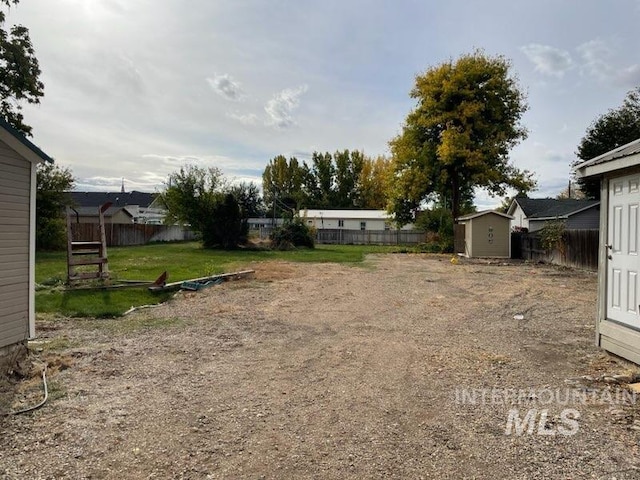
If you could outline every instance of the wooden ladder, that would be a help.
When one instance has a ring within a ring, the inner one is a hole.
[[[71,207],[67,206],[67,268],[68,272],[67,277],[67,283],[73,286],[73,282],[96,279],[108,282],[110,276],[108,268],[108,262],[104,218],[104,212],[113,204],[109,201],[98,208],[98,222],[100,241],[89,240],[87,241],[73,241],[73,235],[71,217]],[[89,266],[94,264],[98,269],[95,271],[84,271],[78,272],[75,267],[82,266]]]

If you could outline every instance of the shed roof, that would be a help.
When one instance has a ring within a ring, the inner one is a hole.
[[[509,213],[513,212],[516,203],[520,206],[527,218],[532,219],[565,218],[569,216],[598,205],[600,202],[596,200],[558,199],[547,198],[535,199],[524,197],[516,197],[513,201],[509,209]]]
[[[458,221],[462,221],[469,220],[486,215],[491,214],[497,215],[505,218],[510,220],[514,218],[510,215],[494,210],[484,210],[482,211],[476,212],[463,216],[457,218]]]
[[[640,164],[640,158],[630,159],[640,153],[640,138],[604,153],[594,158],[576,165],[574,169],[579,176],[585,177],[599,175],[614,170]]]
[[[52,163],[55,161],[45,153],[38,147],[33,143],[22,133],[9,124],[4,118],[0,117],[0,127],[4,130],[14,139],[20,144],[25,147],[40,160]]]
[[[144,208],[149,207],[155,198],[155,194],[151,193],[135,191],[127,192],[86,192],[70,191],[69,194],[74,204],[80,207],[98,207],[110,201],[115,206],[137,205]]]
[[[392,218],[390,214],[384,210],[367,210],[345,209],[341,210],[335,209],[309,209],[300,211],[300,216],[310,218],[339,219],[353,219],[376,220],[388,220]]]

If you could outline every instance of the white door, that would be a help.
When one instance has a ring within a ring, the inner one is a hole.
[[[638,276],[640,267],[639,256],[640,174],[611,179],[609,183],[608,234],[607,252],[608,256],[607,267],[607,318],[624,324],[636,329],[640,329],[639,303],[640,299],[639,291],[640,283]]]

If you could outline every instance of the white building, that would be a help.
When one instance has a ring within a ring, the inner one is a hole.
[[[596,328],[597,345],[614,354],[640,364],[640,176],[640,138],[576,166],[575,171],[579,177],[600,179],[601,193],[597,315]]]
[[[324,229],[333,229],[356,230],[368,231],[379,230],[391,230],[395,229],[393,217],[388,214],[385,210],[344,210],[322,209],[306,209],[299,212],[300,217],[310,226],[314,227],[319,230]],[[409,224],[402,227],[402,230],[413,230],[413,224]]]

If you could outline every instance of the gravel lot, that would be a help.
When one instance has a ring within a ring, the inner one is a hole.
[[[9,479],[284,478],[620,479],[639,478],[640,409],[609,376],[635,374],[639,370],[598,350],[594,344],[595,274],[546,266],[463,261],[456,266],[443,256],[389,255],[370,257],[364,265],[263,263],[249,266],[257,270],[256,279],[226,283],[198,293],[181,294],[166,306],[137,312],[123,319],[103,321],[52,319],[40,321],[39,335],[46,340],[40,356],[50,364],[51,401],[33,413],[1,418],[0,477]],[[532,434],[520,423],[527,414],[535,415]]]

